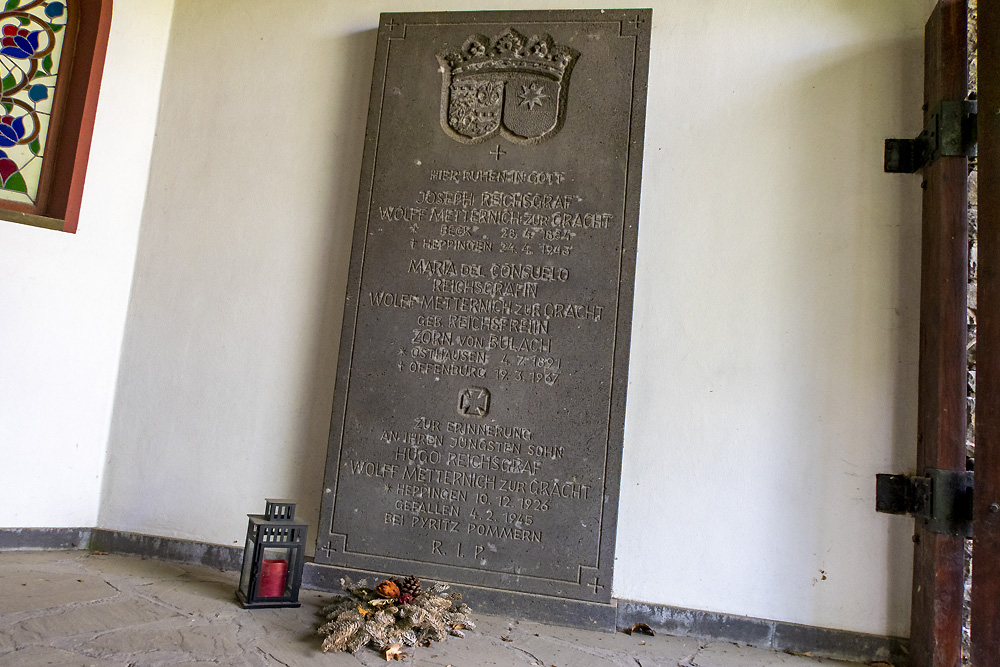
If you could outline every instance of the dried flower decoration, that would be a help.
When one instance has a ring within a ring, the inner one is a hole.
[[[464,629],[475,629],[469,607],[463,603],[461,594],[444,592],[450,587],[446,584],[435,584],[424,591],[415,576],[402,581],[385,580],[372,590],[363,579],[356,585],[347,579],[340,580],[347,596],[340,596],[322,611],[328,621],[318,629],[318,633],[325,636],[322,651],[348,651],[354,654],[363,647],[370,645],[377,650],[387,652],[394,647],[413,646],[446,639],[448,635],[464,637]],[[394,592],[396,597],[386,597]]]
[[[384,580],[377,586],[375,590],[378,595],[383,598],[392,600],[398,598],[400,594],[400,590],[396,583],[391,580]]]
[[[385,657],[386,661],[390,661],[395,660],[400,661],[408,657],[408,654],[402,651],[402,647],[398,644],[394,644],[385,649]]]

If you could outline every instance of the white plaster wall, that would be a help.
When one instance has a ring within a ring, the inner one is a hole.
[[[157,113],[173,0],[116,0],[79,226],[75,236],[0,221],[0,453],[0,526],[92,526],[96,522],[117,371]]]
[[[882,174],[882,139],[919,131],[922,76],[922,25],[931,9],[922,2],[725,2],[667,3],[654,16],[662,36],[654,53],[644,177],[615,592],[622,597],[902,637],[908,633],[913,522],[874,513],[874,474],[909,469],[914,465],[920,228],[919,178]]]
[[[916,178],[882,174],[882,140],[918,131],[923,26],[929,1],[815,0],[656,0],[654,18],[634,328],[615,592],[619,597],[865,632],[905,636],[908,624],[911,523],[874,513],[874,474],[912,466],[915,431],[920,188]],[[99,524],[104,527],[231,544],[242,543],[246,513],[260,510],[264,496],[293,496],[316,528],[378,11],[427,9],[415,2],[305,0],[291,16],[245,0],[177,0],[111,434]],[[433,9],[481,9],[473,0],[438,2]],[[533,8],[536,2],[505,0],[490,8]]]

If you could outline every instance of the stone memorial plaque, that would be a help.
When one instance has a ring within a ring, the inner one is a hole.
[[[610,600],[618,505],[637,230],[651,10],[622,10],[382,14],[380,23],[333,414],[316,562],[594,602]]]

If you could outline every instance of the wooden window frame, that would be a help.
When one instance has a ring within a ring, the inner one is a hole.
[[[77,232],[81,204],[112,18],[112,0],[64,0],[71,13],[66,42],[62,55],[55,104],[57,112],[53,117],[45,150],[46,160],[43,166],[37,204],[33,206],[0,199],[0,220],[71,233]]]

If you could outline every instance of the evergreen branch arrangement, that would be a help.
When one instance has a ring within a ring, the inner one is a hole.
[[[318,633],[326,636],[322,645],[322,651],[346,651],[355,653],[369,644],[386,655],[387,660],[402,658],[401,646],[429,645],[429,641],[444,641],[448,635],[465,637],[463,630],[475,628],[470,609],[463,601],[460,593],[445,593],[450,587],[446,584],[434,584],[425,592],[417,577],[411,576],[403,580],[395,579],[384,580],[374,588],[368,588],[366,579],[354,584],[348,578],[341,579],[341,584],[347,595],[338,597],[320,612],[329,620],[318,629]]]

